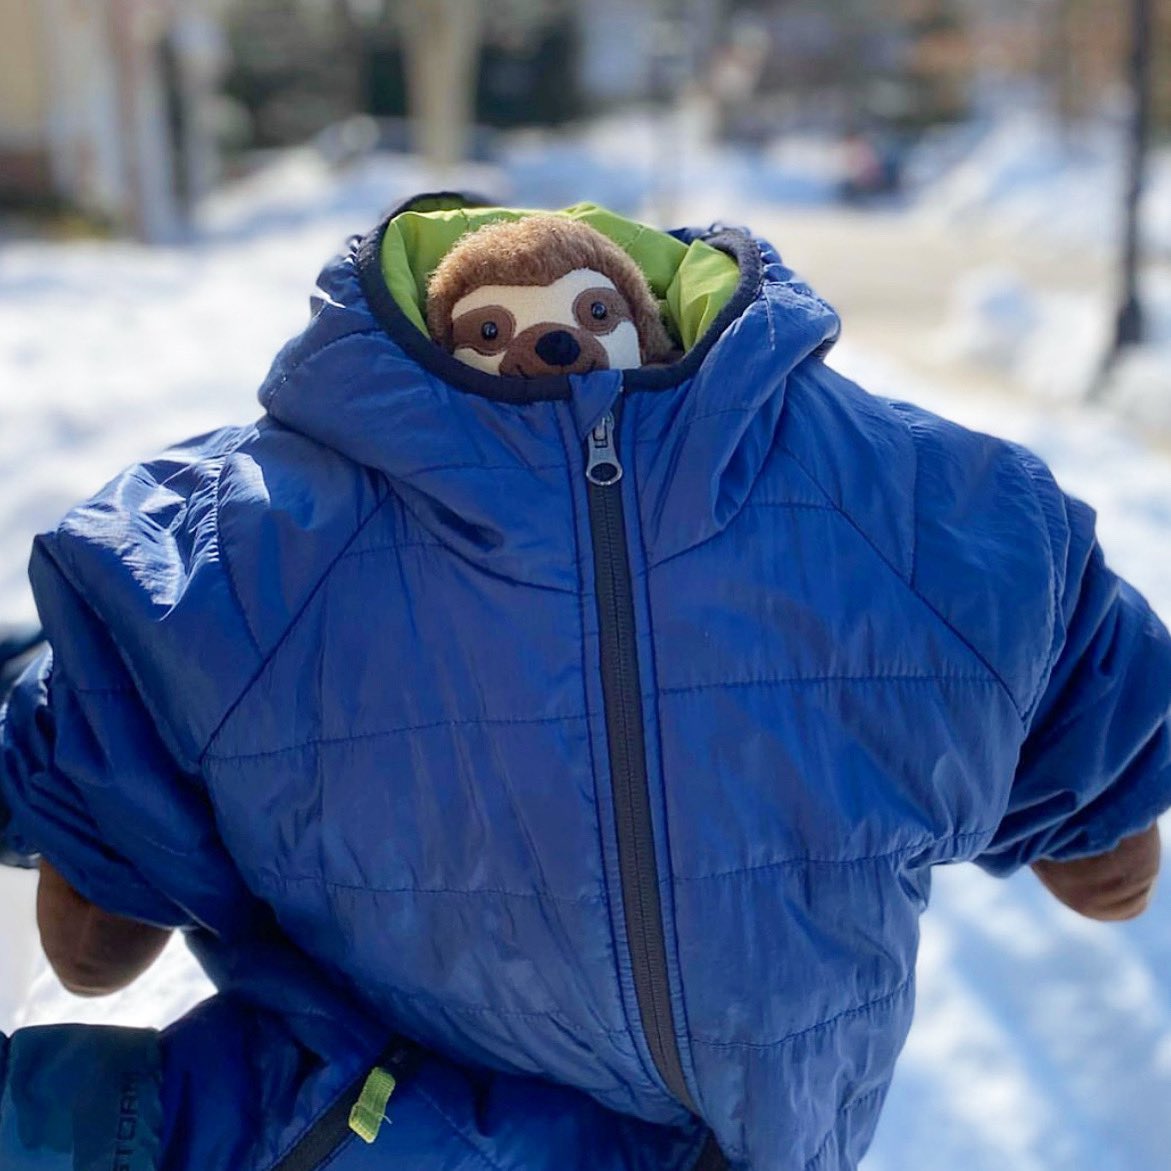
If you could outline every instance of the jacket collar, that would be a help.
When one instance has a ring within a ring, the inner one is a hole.
[[[665,367],[535,379],[498,377],[464,366],[425,338],[395,304],[386,289],[377,258],[388,220],[324,268],[307,329],[280,352],[259,394],[270,417],[386,475],[407,508],[439,540],[472,562],[506,578],[573,592],[580,588],[576,552],[568,541],[579,491],[569,477],[582,475],[584,439],[624,390],[628,401],[622,441],[629,446],[648,555],[654,560],[680,551],[720,531],[739,510],[767,456],[782,412],[786,380],[800,362],[823,355],[839,335],[838,317],[788,270],[771,247],[736,229],[684,230],[674,234],[686,242],[701,238],[732,253],[741,267],[740,287],[705,335],[680,362]]]

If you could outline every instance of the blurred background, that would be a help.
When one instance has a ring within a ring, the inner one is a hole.
[[[24,572],[30,539],[123,466],[185,436],[256,415],[254,391],[278,346],[301,326],[318,266],[387,207],[423,189],[468,188],[513,205],[556,207],[588,198],[661,226],[722,221],[751,225],[843,314],[845,335],[829,361],[868,387],[1030,444],[1096,509],[1111,562],[1171,614],[1171,0],[592,0],[283,0],[0,0],[0,627],[36,622]],[[1002,884],[963,869],[940,871],[924,932],[919,1013],[867,1171],[1157,1171],[1171,1163],[1171,897],[1162,893],[1144,919],[1118,928],[1081,922],[1047,898],[1028,873]],[[0,875],[0,1027],[72,1018],[161,1025],[208,991],[180,945],[128,994],[98,1003],[67,997],[38,956],[28,875]]]

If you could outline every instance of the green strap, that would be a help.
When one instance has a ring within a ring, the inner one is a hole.
[[[387,1104],[396,1087],[396,1079],[390,1072],[377,1066],[368,1076],[357,1100],[351,1110],[349,1118],[349,1128],[369,1145],[376,1140],[383,1121],[390,1122],[386,1117]]]

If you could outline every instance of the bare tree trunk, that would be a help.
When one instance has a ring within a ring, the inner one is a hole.
[[[1144,343],[1146,335],[1146,319],[1141,298],[1140,279],[1142,260],[1141,209],[1146,177],[1152,125],[1153,83],[1153,58],[1152,39],[1154,15],[1153,0],[1130,0],[1131,41],[1128,73],[1132,104],[1129,126],[1126,181],[1123,204],[1122,234],[1119,260],[1120,274],[1119,304],[1116,314],[1114,336],[1100,373],[1090,392],[1090,399],[1100,398],[1108,391],[1110,378],[1124,350]]]
[[[347,65],[339,73],[344,80],[345,94],[344,105],[351,114],[361,114],[369,109],[369,84],[366,48],[369,32],[359,21],[347,0],[333,0],[332,11],[338,29],[339,47]]]
[[[414,0],[400,9],[404,31],[410,104],[416,148],[437,173],[447,172],[467,156],[473,119],[482,19],[483,0]]]
[[[1039,28],[1039,52],[1038,71],[1047,87],[1063,141],[1068,144],[1072,137],[1072,129],[1076,118],[1078,99],[1075,55],[1073,49],[1074,0],[1048,0],[1038,12]]]
[[[1132,103],[1124,210],[1123,244],[1121,262],[1121,298],[1116,333],[1117,348],[1140,344],[1144,339],[1144,318],[1139,291],[1139,273],[1141,262],[1141,206],[1144,189],[1151,133],[1153,55],[1152,51],[1153,11],[1151,0],[1131,0],[1132,37],[1129,69]]]
[[[114,0],[109,10],[118,71],[120,130],[125,196],[125,215],[137,237],[156,244],[177,238],[184,221],[176,196],[169,131],[166,124],[156,38],[140,10],[128,0]]]

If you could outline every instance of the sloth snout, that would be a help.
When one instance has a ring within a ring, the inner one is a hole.
[[[557,329],[544,334],[536,343],[534,348],[537,355],[550,366],[569,366],[576,362],[581,353],[581,348],[577,340],[567,330]]]
[[[577,332],[563,323],[545,321],[529,326],[513,338],[502,356],[499,367],[499,374],[526,377],[557,376],[587,373],[594,370],[609,368],[609,358],[607,352],[598,339],[586,331]]]

